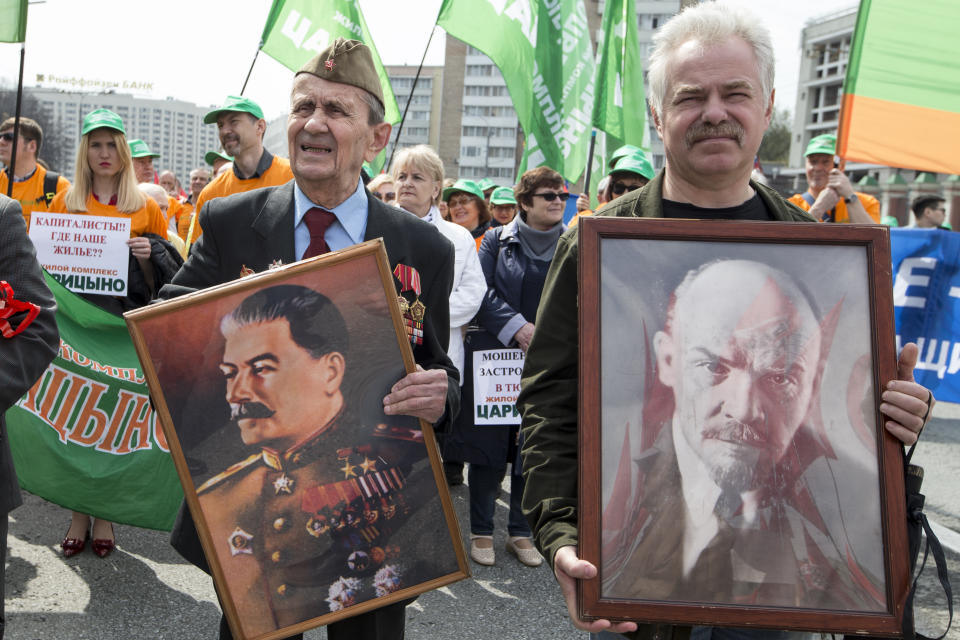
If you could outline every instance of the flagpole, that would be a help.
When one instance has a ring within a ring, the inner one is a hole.
[[[257,49],[254,57],[247,74],[240,93],[242,97],[244,93],[249,80],[261,47],[263,46],[263,43],[261,42]]]
[[[16,159],[19,134],[23,89],[23,83],[25,52],[25,42],[21,42],[20,62],[17,95],[16,99],[15,114],[11,152],[10,164],[8,168],[8,179],[7,196],[12,198],[12,190],[14,182]]]
[[[431,44],[433,35],[436,29],[436,23],[431,32],[419,66],[412,85],[396,135],[391,153],[386,166],[388,171],[392,163],[392,159],[396,150],[397,144],[400,138],[408,110],[421,73],[430,44]]]
[[[588,151],[588,155],[585,175],[584,180],[584,186],[583,193],[590,195],[589,192],[592,169],[592,162],[594,154],[596,137],[596,129],[592,129]]]

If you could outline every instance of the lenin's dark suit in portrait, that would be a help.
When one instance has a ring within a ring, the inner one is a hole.
[[[172,281],[161,290],[161,298],[170,298],[234,280],[249,270],[260,273],[276,263],[288,264],[297,261],[294,234],[295,213],[294,185],[293,180],[285,185],[260,189],[209,201],[200,215],[200,223],[204,231],[187,261]],[[368,209],[364,240],[383,238],[391,270],[400,264],[414,268],[420,275],[421,292],[419,298],[425,307],[422,344],[412,345],[414,358],[424,369],[442,369],[446,371],[448,383],[445,413],[434,427],[441,431],[459,408],[459,388],[458,375],[446,352],[449,336],[449,294],[452,287],[454,256],[454,247],[434,226],[409,213],[385,204],[367,193]],[[193,520],[184,504],[172,533],[171,543],[183,557],[206,572],[210,572]],[[351,623],[368,615],[336,624]],[[394,281],[400,296],[400,282]]]
[[[55,301],[43,278],[34,247],[27,234],[20,204],[0,194],[0,278],[12,287],[15,299],[40,306],[40,312],[22,332],[10,338],[0,337],[0,555],[0,559],[6,560],[7,514],[22,503],[20,491],[6,432],[5,415],[7,410],[30,389],[56,355],[59,345],[59,336],[55,320]],[[0,639],[3,635],[3,565],[0,563]],[[22,313],[10,319],[11,328],[15,330],[24,318]]]
[[[686,511],[673,433],[669,421],[662,426],[654,444],[634,460],[641,488],[633,505],[626,510],[625,526],[604,541],[602,576],[604,597],[820,608],[842,607],[882,610],[884,603],[882,579],[856,564],[843,529],[826,515],[837,511],[836,505],[817,504],[807,487],[810,474],[831,473],[812,431],[802,424],[788,451],[771,476],[778,478],[778,486],[762,489],[755,521],[746,522],[736,501],[723,506],[724,497],[717,501],[718,532],[701,552],[686,577],[683,568],[684,538]]]

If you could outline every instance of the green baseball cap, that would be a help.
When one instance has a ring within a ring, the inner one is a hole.
[[[81,131],[81,135],[85,135],[94,130],[100,128],[108,128],[116,130],[125,135],[125,131],[121,117],[112,111],[101,108],[90,112],[84,117]]]
[[[209,151],[205,154],[204,159],[206,163],[212,166],[217,159],[222,159],[228,162],[233,162],[233,157],[229,156],[224,153],[216,151]]]
[[[493,192],[490,199],[491,204],[500,205],[509,204],[516,205],[517,203],[515,198],[513,189],[509,187],[498,187]]]
[[[488,178],[482,178],[477,184],[481,190],[481,191],[485,192],[491,189],[495,189],[498,185]]]
[[[805,152],[805,157],[815,154],[822,154],[835,155],[836,147],[836,135],[832,134],[825,134],[814,137],[810,141]]]
[[[221,107],[206,114],[203,120],[204,124],[208,124],[215,123],[219,115],[223,112],[243,112],[248,113],[259,119],[263,119],[263,113],[261,108],[253,101],[245,97],[239,96],[228,95],[224,103]]]
[[[645,153],[639,149],[635,154],[624,156],[618,159],[612,169],[611,173],[618,172],[631,172],[650,180],[655,176],[655,172]]]
[[[128,144],[133,158],[149,157],[156,158],[160,157],[160,153],[153,153],[144,141],[140,139],[128,140]]]
[[[475,181],[464,179],[459,179],[453,186],[443,189],[442,196],[442,200],[445,202],[449,201],[452,194],[456,192],[464,192],[475,196],[482,200],[484,199],[484,195],[482,189]]]
[[[632,155],[638,152],[642,152],[642,149],[636,146],[627,144],[629,145],[624,145],[614,151],[610,158],[608,165],[611,170],[612,170],[619,159],[625,156]]]

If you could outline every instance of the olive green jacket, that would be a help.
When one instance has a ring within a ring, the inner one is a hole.
[[[526,482],[522,506],[533,530],[536,544],[552,567],[555,552],[562,546],[577,545],[578,454],[578,304],[578,224],[561,237],[546,280],[537,316],[535,334],[527,354],[518,404],[523,417],[523,474]],[[647,186],[617,199],[595,215],[618,217],[662,217],[662,194],[663,174],[662,170]],[[777,221],[816,222],[813,218],[769,188],[751,181],[752,186]],[[641,626],[632,638],[668,640],[688,637],[690,629],[650,624]]]

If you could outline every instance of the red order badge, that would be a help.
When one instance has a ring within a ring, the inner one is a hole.
[[[414,295],[414,302],[410,304],[402,294],[398,299],[408,337],[414,345],[422,345],[424,336],[423,323],[426,307],[418,298],[421,292],[420,275],[415,268],[399,263],[394,270],[394,274],[401,284],[401,292],[412,291]]]
[[[4,338],[12,338],[29,326],[39,313],[40,309],[36,304],[15,299],[13,289],[8,282],[0,280],[0,331]],[[13,328],[8,319],[20,313],[28,314],[22,319],[17,327]]]

